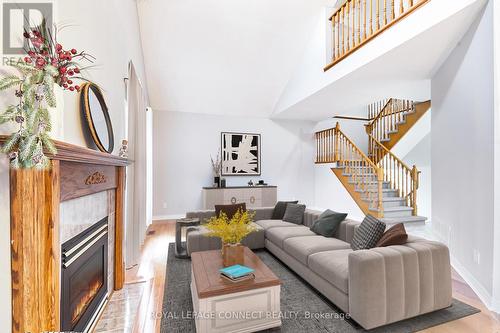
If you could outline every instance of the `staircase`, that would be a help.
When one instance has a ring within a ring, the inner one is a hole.
[[[372,104],[368,108],[368,118],[372,120],[366,126],[366,132],[382,143],[383,146],[390,150],[397,144],[400,140],[431,107],[431,101],[417,103],[408,100],[394,99],[390,99],[381,102]],[[369,145],[369,154],[373,153],[372,149],[376,149],[376,146]]]
[[[356,144],[341,131],[339,123],[333,128],[327,129],[316,133],[316,163],[336,163],[332,170],[363,212],[377,217],[388,224],[412,222],[424,222],[426,218],[417,215],[417,196],[419,173],[416,166],[410,167],[391,152],[389,147],[393,147],[413,125],[430,107],[430,102],[418,103],[393,99],[389,99],[369,106],[369,114],[370,122],[366,126],[369,143],[369,151],[366,155]]]

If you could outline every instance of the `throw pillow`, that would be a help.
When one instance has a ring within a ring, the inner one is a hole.
[[[242,210],[240,211],[244,212],[246,211],[246,203],[237,203],[239,204],[221,205],[215,205],[215,213],[217,217],[219,217],[221,212],[224,212],[230,220],[234,216],[238,210]]]
[[[291,203],[296,204],[299,202],[297,201],[278,201],[273,211],[271,219],[276,220],[282,220],[286,210],[287,204]]]
[[[351,243],[351,247],[354,251],[358,250],[374,248],[382,236],[385,230],[386,225],[382,222],[371,215],[367,215],[361,224],[357,229]]]
[[[283,221],[289,222],[297,224],[302,224],[303,222],[303,217],[305,210],[306,206],[302,204],[300,204],[288,203],[286,207],[285,213],[283,217]]]
[[[381,239],[377,242],[376,247],[383,247],[395,245],[402,245],[407,243],[408,235],[403,224],[400,223],[395,225],[390,228],[382,235]]]
[[[342,221],[348,216],[344,213],[339,213],[329,210],[325,210],[327,211],[323,212],[310,228],[310,230],[319,235],[327,237],[332,237]]]

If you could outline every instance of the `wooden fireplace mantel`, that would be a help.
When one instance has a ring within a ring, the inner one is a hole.
[[[114,290],[123,288],[125,274],[123,253],[124,233],[125,168],[132,161],[63,142],[56,141],[57,155],[49,155],[52,164],[48,170],[22,169],[10,169],[11,260],[12,288],[12,333],[60,331],[60,299],[61,247],[59,236],[59,206],[62,201],[105,190],[115,189],[115,231]],[[5,141],[6,136],[0,136],[0,144]]]

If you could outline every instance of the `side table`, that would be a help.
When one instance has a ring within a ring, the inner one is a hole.
[[[175,256],[178,258],[189,258],[186,247],[182,246],[181,240],[182,234],[182,229],[184,228],[201,225],[200,224],[200,219],[198,218],[184,218],[176,220],[176,225],[175,252]],[[189,229],[186,231],[189,232]]]

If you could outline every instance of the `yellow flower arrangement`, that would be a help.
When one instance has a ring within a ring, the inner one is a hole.
[[[215,216],[210,218],[204,226],[209,230],[208,237],[217,237],[221,239],[224,244],[235,244],[239,243],[249,234],[256,230],[255,226],[251,224],[255,213],[251,213],[244,211],[238,210],[230,220],[224,212],[221,212],[219,216]]]

